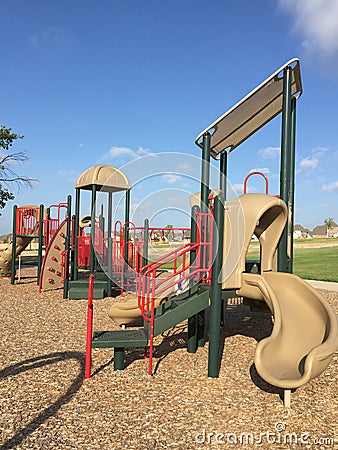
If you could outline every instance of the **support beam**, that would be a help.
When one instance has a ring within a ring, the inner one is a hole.
[[[63,297],[64,299],[68,298],[69,284],[69,267],[71,247],[71,239],[72,221],[72,217],[71,212],[72,208],[71,201],[72,200],[70,195],[68,195],[67,200],[67,228],[65,242],[65,261],[64,276],[64,280]]]
[[[112,291],[112,192],[108,192],[108,216],[107,221],[108,219],[107,230],[108,243],[107,252],[107,273],[108,277],[107,284],[108,295],[111,295]]]
[[[202,156],[201,181],[201,203],[200,207],[202,213],[208,213],[208,201],[210,186],[209,188],[210,174],[210,133],[208,132],[203,135]],[[205,312],[203,311],[198,314],[197,327],[197,347],[203,347],[205,343],[204,333],[205,331]],[[202,235],[202,242],[205,236],[208,232],[207,226],[201,231]]]
[[[209,331],[209,343],[208,366],[208,376],[214,378],[219,376],[219,359],[220,337],[220,326],[222,297],[222,281],[220,276],[223,262],[223,244],[224,222],[224,200],[222,194],[214,198],[214,217],[215,223],[213,235],[213,255],[212,276],[210,296],[211,305],[210,308]]]
[[[294,96],[291,103],[291,148],[290,169],[289,192],[289,216],[290,220],[289,225],[289,230],[288,234],[289,240],[288,244],[289,248],[289,259],[290,257],[289,266],[289,272],[292,273],[293,271],[293,241],[294,219],[294,208],[295,186],[295,160],[296,138],[296,104],[297,102]]]
[[[198,315],[192,315],[188,320],[188,330],[187,349],[188,353],[195,353],[197,350],[197,331]],[[196,215],[200,208],[196,205],[192,207],[191,214],[191,236],[190,243],[196,243],[197,237],[197,220]],[[195,263],[196,255],[196,250],[192,250],[190,253],[190,264],[192,267]]]
[[[227,198],[227,174],[228,158],[228,154],[225,150],[221,155],[220,160],[220,190],[222,191],[225,201]]]
[[[227,182],[228,160],[228,155],[227,151],[225,151],[221,154],[220,161],[220,189],[223,193],[224,201],[226,201],[227,197]],[[221,308],[221,315],[220,322],[223,327],[225,321],[224,306],[224,301],[222,301]]]
[[[73,236],[74,244],[74,251],[73,256],[74,260],[73,267],[74,267],[72,277],[73,281],[78,279],[78,240],[80,213],[80,189],[76,187],[75,209],[75,213],[74,234],[74,238]]]
[[[38,257],[37,278],[37,283],[39,286],[40,275],[42,264],[43,256],[44,234],[44,223],[43,219],[44,213],[44,207],[41,203],[39,210],[39,225],[38,246]]]
[[[91,238],[90,259],[90,274],[94,274],[95,266],[95,259],[96,259],[94,246],[95,242],[95,217],[96,197],[97,187],[94,183],[92,186],[91,213]]]
[[[280,196],[289,208],[290,192],[290,178],[292,154],[291,146],[292,140],[291,135],[292,131],[291,108],[292,98],[291,94],[292,76],[292,68],[288,66],[284,69],[283,80],[283,99],[282,122],[281,153],[280,184]],[[287,224],[282,234],[278,250],[278,270],[281,272],[290,272],[288,250],[288,224]]]
[[[12,236],[12,250],[11,271],[11,284],[13,285],[15,284],[16,268],[16,241],[17,239],[16,226],[17,206],[18,205],[14,205],[13,209]]]

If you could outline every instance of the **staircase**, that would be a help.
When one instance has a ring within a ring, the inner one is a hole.
[[[209,287],[211,280],[212,256],[213,216],[209,213],[196,213],[196,242],[192,242],[170,252],[166,254],[157,260],[147,264],[136,273],[136,283],[139,309],[144,321],[143,329],[136,330],[98,331],[92,333],[92,315],[93,307],[91,301],[94,295],[93,286],[89,289],[87,333],[87,344],[86,373],[90,375],[90,368],[91,348],[114,348],[114,370],[122,370],[124,366],[124,348],[149,347],[149,357],[148,374],[153,375],[153,342],[154,338],[184,320],[194,316],[209,306]],[[157,278],[158,273],[164,270],[168,263],[173,263],[173,270],[164,278]],[[178,286],[188,288],[178,296],[172,297]],[[156,307],[159,299],[163,299],[163,303]]]
[[[154,320],[153,337],[157,336],[192,316],[200,312],[209,306],[209,288],[204,286],[198,286],[171,299],[154,309]],[[149,344],[151,333],[151,323],[145,320],[144,327],[138,330],[95,331],[93,334],[92,345],[93,348],[114,348],[114,370],[122,370],[124,367],[124,349],[129,348],[146,348]]]

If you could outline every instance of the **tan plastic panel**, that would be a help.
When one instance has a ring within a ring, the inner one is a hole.
[[[285,203],[280,199],[273,196],[262,194],[247,194],[238,197],[238,199],[225,202],[224,239],[223,252],[222,285],[222,289],[236,289],[241,287],[242,281],[241,275],[245,270],[245,265],[246,257],[253,233],[257,236],[260,241],[261,247],[261,263],[262,271],[274,270],[274,258],[279,240],[287,220],[287,209]]]
[[[11,271],[12,251],[12,244],[10,243],[0,254],[0,276],[6,276],[10,275]],[[33,238],[31,237],[17,237],[16,242],[16,257],[20,255],[27,247]]]
[[[201,139],[206,132],[211,132],[210,150],[211,156],[215,158],[224,150],[232,151],[249,137],[275,117],[282,111],[283,97],[283,71],[288,66],[292,67],[291,94],[299,98],[302,92],[302,85],[299,59],[295,58],[290,60],[278,69],[269,77],[235,105],[204,130],[196,137],[195,142],[198,146],[202,146]]]
[[[67,225],[67,220],[65,220],[60,225],[60,226],[53,237],[47,249],[43,260],[40,278],[40,283],[41,289],[55,289],[62,288],[64,284],[64,280],[63,276],[64,272],[64,266],[63,268]]]
[[[78,188],[86,190],[91,190],[93,185],[95,185],[99,187],[101,191],[116,192],[130,189],[131,187],[128,177],[119,169],[112,166],[106,165],[97,165],[88,169],[80,175],[76,183],[75,188]]]

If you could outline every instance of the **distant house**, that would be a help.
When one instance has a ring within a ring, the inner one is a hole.
[[[338,238],[338,226],[334,227],[329,231],[329,237]]]
[[[294,227],[294,235],[293,233],[294,239],[309,239],[313,238],[312,232],[308,229],[304,228],[302,225],[298,224],[297,223]]]
[[[326,238],[327,234],[327,229],[326,225],[318,225],[320,226],[316,226],[313,231],[313,237],[320,238]],[[330,231],[329,229],[329,237],[338,237],[338,225],[335,223],[333,223],[333,227]]]

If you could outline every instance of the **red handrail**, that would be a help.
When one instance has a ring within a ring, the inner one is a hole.
[[[193,281],[197,282],[201,279],[208,283],[211,278],[212,252],[213,218],[212,214],[207,214],[197,213],[197,242],[184,245],[177,249],[163,256],[159,259],[144,266],[137,276],[137,285],[138,303],[142,316],[150,325],[149,348],[149,358],[148,373],[152,376],[154,325],[155,299],[165,295],[166,292],[175,286],[178,282],[177,277],[180,276],[180,282],[186,281],[188,286]],[[156,278],[157,270],[170,262],[174,262],[174,271],[165,278]],[[187,261],[192,251],[196,252],[195,260],[193,264]],[[177,260],[182,256],[182,263],[177,268]],[[205,230],[202,233],[202,223]]]

